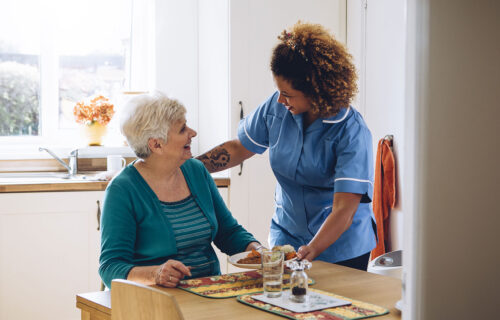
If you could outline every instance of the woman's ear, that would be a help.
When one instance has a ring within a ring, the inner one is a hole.
[[[156,153],[161,152],[162,144],[163,142],[159,139],[154,138],[150,138],[148,141],[148,146],[150,150],[154,153]]]

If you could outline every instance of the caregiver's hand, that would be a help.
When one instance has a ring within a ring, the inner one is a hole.
[[[175,260],[169,260],[158,267],[155,277],[155,284],[166,287],[176,287],[181,279],[185,276],[192,276],[189,268],[185,266],[182,262]]]
[[[298,259],[305,259],[311,262],[320,254],[315,248],[309,245],[305,245],[298,248],[297,255]]]

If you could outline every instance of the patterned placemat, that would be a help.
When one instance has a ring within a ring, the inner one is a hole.
[[[302,319],[313,320],[317,319],[326,320],[348,320],[368,318],[386,314],[390,311],[385,308],[375,305],[351,299],[331,293],[315,289],[308,289],[340,299],[346,300],[352,302],[352,304],[348,306],[344,306],[303,313],[297,313],[269,304],[251,298],[252,294],[245,294],[237,297],[238,301],[256,308],[282,316],[291,319]]]
[[[244,294],[253,294],[263,291],[262,276],[262,270],[253,270],[255,271],[250,271],[207,277],[179,281],[178,288],[185,290],[192,293],[211,298],[229,298]],[[283,288],[289,288],[290,274],[285,273],[283,276]],[[309,285],[313,285],[315,281],[309,277]]]

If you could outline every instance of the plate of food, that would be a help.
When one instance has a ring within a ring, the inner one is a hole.
[[[253,251],[242,252],[228,257],[228,262],[233,265],[237,267],[249,269],[262,269],[261,255],[257,250],[251,250]],[[284,254],[285,261],[296,259],[297,255],[294,248],[290,245],[284,245],[282,246],[276,246],[271,249],[274,251],[282,251]]]

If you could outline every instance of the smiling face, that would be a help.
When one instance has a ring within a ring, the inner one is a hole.
[[[286,109],[295,115],[311,111],[311,107],[309,99],[305,96],[303,92],[293,89],[291,83],[284,78],[280,76],[274,76],[274,80],[279,92],[278,102],[284,105]]]
[[[168,134],[167,143],[164,147],[164,152],[170,157],[174,157],[184,161],[188,159],[192,158],[191,147],[191,139],[197,135],[196,131],[192,129],[186,125],[186,121],[187,120],[183,119],[176,122],[171,125]]]

